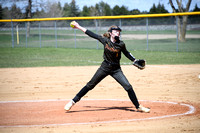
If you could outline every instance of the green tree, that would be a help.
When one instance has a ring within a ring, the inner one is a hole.
[[[156,12],[159,13],[163,13],[161,12],[162,8],[162,7],[160,3],[158,3]]]
[[[194,13],[196,11],[200,11],[200,8],[196,5],[198,4],[195,4],[195,8],[193,9]]]
[[[23,18],[23,15],[20,8],[16,6],[18,5],[14,4],[13,4],[10,11],[11,11],[11,18],[14,19],[18,19]]]
[[[70,12],[70,5],[67,3],[65,3],[63,9],[63,15],[64,17],[68,17],[68,16]]]
[[[162,4],[158,3],[157,7],[154,3],[153,5],[150,9],[149,13],[152,14],[163,13],[167,13],[169,12],[165,9],[164,4]]]
[[[76,4],[75,0],[72,0],[72,2],[70,4],[69,17],[76,17],[80,15],[79,8]]]
[[[169,13],[167,9],[165,7],[163,3],[161,6],[160,12],[163,13]]]
[[[76,4],[76,1],[74,0],[72,0],[70,4],[66,3],[65,4],[63,10],[63,16],[68,17],[76,17],[80,15],[79,8]]]
[[[113,8],[112,13],[113,11],[113,15],[129,15],[130,13],[127,6],[126,8],[124,5],[120,7],[117,5]]]
[[[9,7],[4,7],[3,10],[3,19],[11,19],[11,11],[7,8]]]
[[[0,6],[0,19],[3,19],[3,9],[1,3]]]
[[[141,10],[135,9],[134,9],[130,11],[130,14],[135,15],[142,13],[139,11]]]
[[[109,5],[106,3],[102,1],[98,3],[95,5],[95,8],[97,12],[97,16],[108,16],[112,14],[112,11]]]
[[[96,15],[94,16],[102,16],[102,12],[98,3],[95,5]]]
[[[115,15],[120,15],[121,11],[120,13],[120,8],[117,4],[116,7],[115,5],[112,11],[114,16]]]
[[[123,4],[123,6],[121,6],[120,11],[120,15],[129,15],[129,11],[127,6],[126,8]]]
[[[83,9],[82,14],[81,12],[82,16],[90,16],[90,8],[89,8],[86,6],[84,6]]]
[[[62,7],[60,2],[59,1],[57,6],[60,11],[62,10]]]
[[[154,3],[152,7],[150,9],[149,13],[152,14],[156,13],[157,11],[157,9],[155,3]]]
[[[192,22],[194,24],[199,24],[200,20],[200,15],[192,15],[188,16],[190,22]],[[191,11],[195,12],[200,11],[200,9],[197,5],[196,3],[195,6],[193,10]]]
[[[46,13],[47,14],[43,8],[40,10],[37,8],[35,12],[33,14],[33,18],[42,18],[46,17]]]
[[[105,16],[111,16],[112,14],[112,8],[111,10],[110,5],[106,4],[105,4],[104,8],[105,12]]]

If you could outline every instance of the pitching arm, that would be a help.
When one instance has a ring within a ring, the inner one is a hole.
[[[93,38],[98,40],[103,43],[104,41],[103,37],[100,35],[96,34],[89,30],[88,30],[85,28],[81,26],[75,21],[72,21],[74,22],[70,24],[74,26],[73,28],[74,28],[78,29],[82,31],[89,36]]]

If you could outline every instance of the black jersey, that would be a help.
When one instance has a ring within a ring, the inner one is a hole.
[[[113,42],[112,43],[110,39],[106,37],[102,37],[101,35],[98,35],[89,30],[86,30],[85,34],[86,34],[91,37],[100,41],[104,46],[104,53],[103,57],[105,61],[111,64],[116,65],[120,65],[121,53],[122,52],[126,57],[132,61],[136,60],[135,59],[135,57],[128,51],[127,50],[124,42],[120,40],[114,43]]]

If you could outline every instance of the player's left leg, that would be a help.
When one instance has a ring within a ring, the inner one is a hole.
[[[150,112],[150,109],[144,107],[139,104],[137,97],[131,85],[121,70],[122,69],[120,69],[116,70],[113,74],[110,75],[121,85],[122,85],[122,86],[127,92],[130,99],[135,106],[138,111],[143,112]]]
[[[137,109],[138,107],[139,109],[139,103],[136,95],[131,85],[121,70],[122,69],[119,69],[115,71],[111,76],[124,88],[127,92],[130,99]]]

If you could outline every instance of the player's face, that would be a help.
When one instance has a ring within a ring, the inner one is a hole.
[[[117,40],[115,41],[119,40],[120,35],[120,31],[118,30],[112,30],[112,33],[110,33],[112,39],[110,40]]]
[[[118,30],[112,30],[112,36],[118,36],[119,38],[120,34],[120,31]]]

